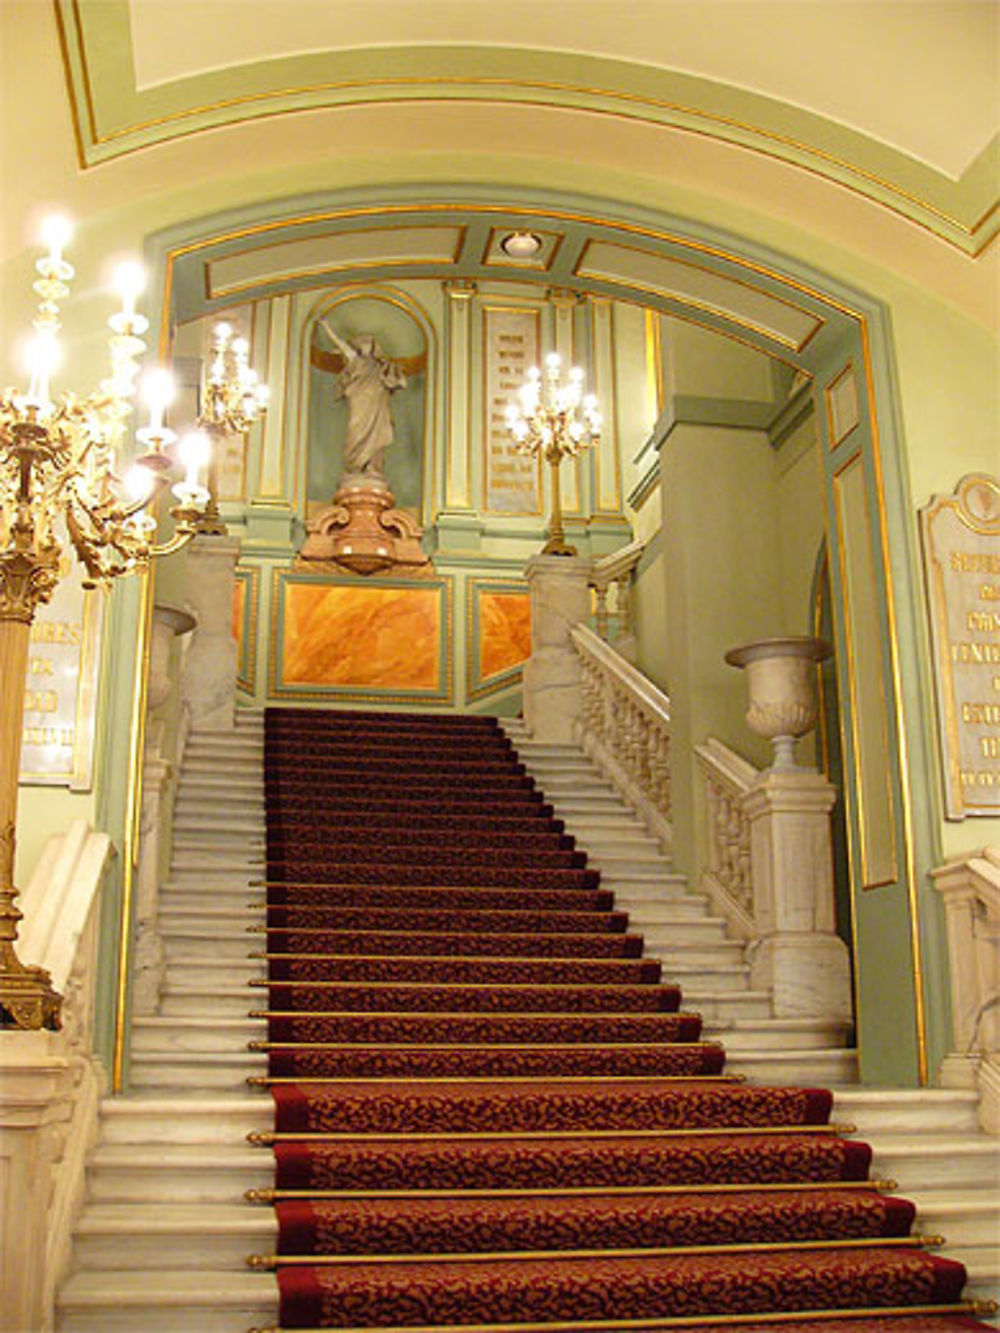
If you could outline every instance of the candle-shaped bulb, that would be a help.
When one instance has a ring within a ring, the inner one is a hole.
[[[138,261],[128,260],[119,265],[115,271],[113,279],[113,285],[122,302],[122,316],[127,320],[132,320],[136,315],[136,300],[145,287],[146,279],[145,269]]]
[[[178,448],[179,457],[186,471],[183,487],[189,492],[194,493],[199,490],[198,473],[207,466],[210,457],[211,445],[207,433],[200,431],[193,431],[183,437]]]
[[[225,347],[232,335],[232,329],[231,325],[224,321],[220,321],[213,330],[213,334],[217,348]]]
[[[150,433],[158,432],[163,428],[165,411],[175,399],[176,387],[174,378],[170,371],[162,367],[155,367],[144,375],[142,383],[142,397],[149,410],[150,415],[149,428]]]
[[[559,370],[561,362],[560,355],[556,352],[551,352],[546,356],[545,363],[550,372]]]
[[[49,329],[40,329],[28,344],[26,357],[30,380],[28,395],[30,401],[39,406],[47,406],[49,402],[49,388],[51,376],[59,364],[61,352],[59,344],[54,332]]]
[[[50,215],[44,219],[41,228],[41,235],[42,243],[47,247],[49,260],[56,265],[61,263],[63,251],[72,236],[72,225],[69,219],[63,215]]]

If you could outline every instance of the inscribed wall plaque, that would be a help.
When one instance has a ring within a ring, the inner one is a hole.
[[[519,453],[507,430],[506,409],[525,380],[528,369],[538,363],[539,315],[537,311],[514,307],[487,307],[484,311],[484,436],[486,456],[486,509],[495,513],[531,515],[540,513],[540,465],[535,458]]]
[[[93,756],[97,661],[102,594],[82,588],[82,568],[64,555],[62,577],[50,602],[40,607],[31,626],[22,736],[20,782],[32,785],[65,785],[77,789],[90,786]]]
[[[920,513],[926,578],[930,607],[947,818],[959,820],[969,815],[994,815],[1000,812],[1000,482],[994,477],[973,473],[961,479],[953,495],[935,496]]]

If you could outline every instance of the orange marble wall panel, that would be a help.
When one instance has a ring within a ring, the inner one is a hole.
[[[245,580],[237,579],[233,589],[232,626],[232,633],[238,644],[242,645],[246,620],[246,604],[249,587]]]
[[[527,592],[499,592],[480,590],[479,595],[479,676],[482,680],[521,665],[530,655],[531,647],[530,622],[530,599]]]
[[[440,684],[442,594],[439,588],[336,585],[287,582],[284,587],[284,632],[282,684],[292,685],[404,690],[437,690]]]

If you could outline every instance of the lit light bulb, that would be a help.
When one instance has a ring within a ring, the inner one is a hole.
[[[27,345],[26,354],[27,367],[30,377],[28,396],[30,402],[39,407],[47,407],[50,402],[50,380],[61,359],[61,349],[54,332],[48,329],[40,329]]]
[[[167,408],[173,402],[176,395],[176,383],[170,371],[163,367],[155,367],[146,373],[143,379],[141,388],[143,400],[149,409],[150,416],[149,431],[158,431],[163,427],[164,417]]]
[[[56,266],[62,262],[62,254],[72,235],[72,224],[67,216],[55,214],[44,218],[41,228],[41,241],[48,249],[48,260]]]
[[[193,431],[183,437],[178,447],[179,458],[186,470],[184,480],[174,487],[174,493],[184,501],[199,497],[202,493],[198,475],[200,471],[208,465],[211,453],[211,443],[207,434],[201,431]]]
[[[213,331],[214,337],[217,343],[224,345],[228,342],[232,335],[232,328],[230,324],[224,321],[220,321],[215,327]]]
[[[146,281],[145,269],[138,261],[128,260],[117,266],[113,276],[113,285],[122,301],[122,316],[130,322],[136,316],[136,300],[144,289]]]

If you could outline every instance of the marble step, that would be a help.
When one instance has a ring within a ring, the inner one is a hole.
[[[251,800],[258,802],[263,806],[264,791],[261,773],[250,769],[244,770],[221,764],[216,769],[196,777],[184,771],[178,783],[178,801],[199,800],[223,801],[230,800],[236,801]]]
[[[159,1015],[150,1017],[136,1016],[132,1022],[132,1039],[131,1048],[133,1061],[141,1055],[152,1054],[174,1054],[215,1052],[221,1054],[245,1051],[248,1041],[266,1039],[267,1030],[265,1021],[248,1017],[228,1018],[211,1015],[186,1017],[181,1019]]]
[[[206,1149],[212,1144],[242,1151],[247,1147],[246,1136],[249,1132],[270,1130],[275,1122],[272,1098],[245,1090],[234,1096],[181,1095],[163,1096],[132,1094],[126,1097],[105,1099],[101,1104],[101,1147],[109,1145],[200,1145]]]
[[[963,1257],[955,1251],[963,1247],[992,1250],[992,1256],[976,1255],[979,1262],[985,1257],[992,1257],[994,1275],[1000,1275],[1000,1222],[998,1212],[996,1188],[997,1184],[995,1180],[978,1191],[965,1191],[920,1189],[908,1192],[907,1197],[917,1205],[917,1227],[926,1233],[943,1235],[946,1239],[948,1251],[956,1257]],[[986,1244],[991,1239],[993,1245]]]
[[[995,1200],[1000,1182],[997,1143],[986,1135],[955,1135],[937,1132],[899,1136],[893,1127],[858,1130],[858,1136],[871,1144],[873,1151],[873,1173],[897,1180],[902,1193],[908,1188],[924,1190],[932,1189],[975,1190],[987,1182]]]
[[[974,1091],[961,1089],[852,1087],[834,1089],[833,1119],[854,1123],[863,1137],[886,1126],[899,1133],[945,1133],[974,1135],[978,1132],[977,1096]],[[1000,1144],[995,1140],[995,1151]]]
[[[265,862],[262,852],[249,849],[238,852],[210,852],[175,850],[171,860],[171,877],[183,873],[193,873],[205,876],[230,877],[235,873],[262,873]]]
[[[771,999],[768,992],[746,990],[739,992],[719,992],[702,989],[695,982],[683,988],[682,1007],[698,1012],[709,1022],[724,1022],[733,1020],[767,1018],[771,1016]]]
[[[705,1019],[702,1033],[703,1039],[720,1041],[732,1056],[749,1052],[827,1050],[844,1048],[851,1025],[833,1020],[802,1018],[787,1019],[765,1016],[758,1018]]]
[[[252,996],[256,988],[252,988],[247,984],[251,978],[263,978],[265,974],[265,961],[258,959],[188,959],[182,952],[170,959],[167,975],[167,986],[182,989],[199,989],[205,986],[212,988],[222,985],[246,985],[247,992]]]
[[[87,1186],[87,1202],[95,1204],[137,1203],[155,1199],[156,1203],[202,1203],[239,1205],[245,1202],[246,1189],[265,1189],[273,1187],[274,1167],[272,1154],[247,1146],[227,1148],[219,1145],[165,1143],[151,1151],[151,1144],[104,1144],[95,1150],[90,1159]]]
[[[262,993],[244,985],[210,987],[204,984],[198,987],[187,988],[172,985],[169,980],[162,993],[159,1012],[162,1016],[174,1018],[196,1017],[214,1014],[225,1019],[246,1017],[251,1007],[263,1007]]]
[[[833,1082],[848,1083],[857,1078],[857,1052],[840,1047],[831,1049],[789,1049],[737,1050],[727,1059],[725,1069],[727,1073],[741,1075],[754,1084],[824,1087]]]
[[[74,1230],[73,1265],[88,1272],[113,1271],[203,1269],[208,1253],[214,1269],[245,1273],[248,1254],[275,1251],[278,1227],[273,1209],[245,1203],[241,1205],[161,1204],[143,1207],[127,1204],[104,1204],[85,1207]]]
[[[235,856],[241,860],[263,855],[266,844],[263,831],[258,824],[241,828],[231,826],[228,821],[223,819],[214,828],[194,829],[176,827],[173,842],[174,857],[205,853],[214,857],[223,856]]]
[[[699,969],[703,967],[712,971],[729,966],[742,966],[744,955],[743,945],[738,942],[719,939],[715,942],[686,942],[671,934],[669,930],[657,928],[649,932],[642,930],[645,946],[644,955],[662,962],[666,974],[683,965],[690,969]]]
[[[216,731],[212,732],[198,730],[190,732],[184,752],[184,759],[206,753],[214,754],[234,752],[232,751],[262,753],[264,746],[264,736],[262,731],[258,732],[247,728],[242,728],[231,732]]]
[[[135,1091],[182,1089],[238,1095],[247,1090],[247,1077],[267,1074],[267,1061],[263,1055],[249,1052],[213,1051],[152,1052],[142,1051],[135,1054],[130,1064],[129,1085]]]
[[[57,1333],[136,1333],[140,1329],[153,1333],[232,1333],[252,1327],[275,1326],[278,1314],[278,1296],[275,1275],[248,1271],[237,1273],[212,1268],[199,1271],[165,1272],[156,1268],[124,1273],[98,1272],[73,1274],[61,1289],[58,1300]]]
[[[744,965],[723,964],[712,966],[700,964],[696,965],[687,962],[675,963],[663,963],[663,982],[678,984],[685,995],[691,990],[697,989],[731,993],[741,991],[749,987],[749,969]]]
[[[668,924],[679,917],[703,919],[707,917],[712,907],[706,896],[680,893],[664,894],[645,896],[615,888],[615,909],[629,912],[631,919],[637,923],[641,920],[651,925]],[[722,918],[710,918],[717,921]]]
[[[139,1016],[132,1020],[132,1059],[149,1054],[168,1054],[243,1051],[249,1041],[266,1039],[266,1023],[262,1020],[249,1018],[246,1012],[231,1018],[209,1012],[182,1016],[171,1015]],[[848,1028],[846,1024],[813,1019],[781,1019],[763,1017],[755,1019],[717,1020],[706,1022],[702,1035],[705,1040],[721,1041],[729,1052],[798,1051],[843,1047]]]

